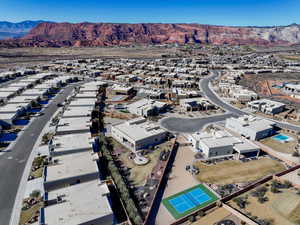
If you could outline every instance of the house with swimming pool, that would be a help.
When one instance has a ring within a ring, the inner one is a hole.
[[[225,127],[230,130],[248,139],[253,140],[259,140],[273,135],[276,133],[275,128],[275,123],[269,120],[252,116],[245,115],[238,118],[228,118],[226,121]]]
[[[236,159],[245,158],[243,157],[250,158],[258,157],[260,152],[260,148],[255,144],[248,140],[244,138],[238,137],[233,136],[228,132],[221,130],[217,131],[207,132],[197,132],[193,134],[187,135],[188,139],[192,144],[193,148],[198,152],[202,153],[205,159],[209,160],[214,159],[231,157]]]

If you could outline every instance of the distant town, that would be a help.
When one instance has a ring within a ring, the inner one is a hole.
[[[59,54],[45,58],[28,59],[23,55],[25,61],[1,61],[0,84],[0,193],[1,205],[0,216],[1,224],[68,225],[86,224],[175,225],[296,225],[300,223],[300,51],[283,48],[255,48],[251,46],[211,45],[167,45],[154,46],[134,46],[123,48],[122,56],[93,56],[61,58]],[[105,52],[116,51],[116,47],[106,47]],[[134,51],[134,56],[126,57],[124,52]]]

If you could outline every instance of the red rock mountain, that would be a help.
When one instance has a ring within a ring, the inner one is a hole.
[[[27,46],[56,47],[79,46],[106,46],[119,45],[142,44],[155,44],[178,43],[180,44],[189,43],[230,44],[238,45],[241,44],[266,45],[288,45],[300,43],[300,25],[294,24],[288,26],[268,27],[238,27],[220,26],[193,24],[125,24],[101,23],[80,23],[76,24],[66,23],[41,23],[30,31],[25,37],[18,39],[5,40],[0,42],[0,46],[9,47],[23,47]]]

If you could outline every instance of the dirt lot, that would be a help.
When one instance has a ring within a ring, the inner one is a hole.
[[[265,196],[269,199],[263,203],[259,203],[256,197],[250,195],[251,192],[246,192],[243,196],[249,195],[247,200],[248,202],[245,209],[241,209],[232,201],[230,201],[230,205],[231,205],[235,208],[240,210],[246,214],[252,213],[250,215],[263,219],[271,219],[275,222],[271,223],[274,225],[300,225],[300,196],[296,194],[297,191],[290,189],[280,189],[281,193],[273,193],[268,190]]]
[[[132,161],[134,160],[129,159],[129,154],[132,152],[128,149],[127,149],[116,141],[113,141],[114,146],[118,149],[122,148],[122,154],[120,155],[120,159],[124,164],[126,167],[130,168],[131,174],[130,173],[130,178],[133,182],[132,184],[136,186],[140,186],[144,185],[148,177],[158,162],[161,151],[165,149],[169,149],[170,142],[166,142],[157,146],[155,150],[145,156],[149,159],[149,162],[145,165],[140,165],[142,166],[137,165]]]
[[[242,162],[234,160],[220,162],[215,165],[207,165],[201,162],[195,163],[195,166],[199,168],[200,172],[197,177],[201,182],[205,182],[209,183],[222,185],[226,184],[239,183],[250,182],[256,180],[269,174],[281,171],[285,169],[284,165],[274,160],[267,158],[262,158],[260,159],[242,163]]]
[[[300,61],[300,56],[298,55],[280,55],[280,57],[284,59],[296,61]]]
[[[44,63],[51,60],[58,59],[66,59],[89,58],[151,58],[160,58],[164,54],[174,54],[174,48],[144,47],[133,47],[129,48],[113,47],[95,47],[93,48],[13,48],[9,49],[5,48],[0,48],[0,70],[8,67],[31,65],[35,64]]]
[[[282,93],[281,89],[276,87],[277,85],[281,86],[283,82],[287,82],[300,81],[300,73],[261,73],[263,74],[258,74],[244,75],[244,77],[239,83],[239,84],[248,88],[254,91],[263,97],[266,97],[274,100],[278,100],[284,103],[289,104],[292,102],[297,103],[299,103],[299,99],[291,97],[283,92]],[[299,106],[299,104],[293,104],[294,107]]]
[[[169,178],[166,189],[165,188],[164,194],[162,199],[168,197],[186,189],[194,186],[200,183],[195,178],[190,173],[185,170],[186,165],[190,165],[194,159],[195,154],[192,150],[190,146],[179,146],[177,153]],[[175,220],[168,210],[167,210],[163,204],[160,204],[159,210],[156,219],[156,225],[162,225],[171,224]],[[180,143],[185,143],[186,139],[180,136],[177,140]]]
[[[295,148],[297,144],[297,137],[296,135],[288,134],[286,134],[294,139],[294,140],[286,143],[282,143],[273,139],[272,137],[267,138],[260,141],[263,144],[271,148],[276,151],[284,153],[292,154],[295,150]],[[283,133],[282,131],[281,133]]]
[[[237,224],[235,225],[240,225],[240,219],[230,213],[230,212],[223,208],[217,208],[217,209],[206,215],[202,218],[197,221],[197,222],[191,224],[194,225],[212,225],[220,221],[224,220],[229,219],[235,222]]]

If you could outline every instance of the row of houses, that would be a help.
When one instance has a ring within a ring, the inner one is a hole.
[[[9,85],[8,87],[0,89],[0,95],[5,98],[2,98],[2,105],[0,108],[0,122],[1,126],[5,127],[9,127],[13,125],[14,121],[20,117],[24,116],[29,110],[36,108],[41,108],[41,105],[48,101],[61,88],[65,85],[73,81],[74,78],[67,76],[62,76],[58,77],[54,74],[45,73],[41,74],[37,74],[27,78],[20,80],[17,82]]]
[[[68,104],[62,110],[59,121],[56,127],[55,137],[50,141],[49,148],[50,152],[49,163],[45,170],[44,177],[44,187],[46,193],[44,197],[45,206],[41,209],[40,220],[41,224],[55,225],[66,224],[70,225],[85,224],[113,224],[114,218],[113,212],[111,208],[110,192],[105,182],[101,178],[99,159],[96,146],[99,142],[98,137],[93,137],[91,128],[92,124],[92,114],[98,104],[96,96],[102,83],[92,82],[81,85],[80,89],[77,89],[68,100]]]

